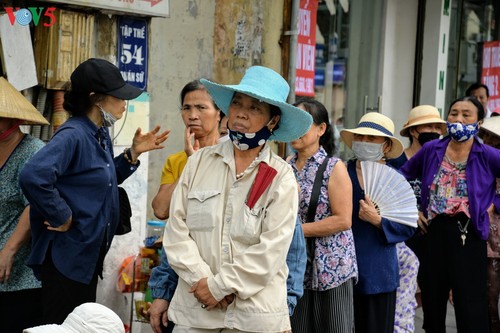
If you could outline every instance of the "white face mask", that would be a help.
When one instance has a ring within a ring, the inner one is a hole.
[[[352,141],[352,149],[356,158],[361,161],[371,161],[375,162],[381,160],[384,156],[383,147],[385,143],[373,143],[357,141]]]
[[[117,118],[110,113],[104,110],[101,105],[97,105],[100,110],[102,116],[103,122],[103,126],[107,127],[111,127],[117,120]]]

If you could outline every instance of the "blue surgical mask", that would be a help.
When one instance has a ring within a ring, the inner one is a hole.
[[[107,127],[111,127],[118,119],[115,117],[110,113],[104,110],[101,105],[97,105],[100,110],[102,116],[103,122],[103,126]]]
[[[385,143],[373,143],[358,141],[352,141],[352,150],[356,158],[361,161],[374,161],[372,162],[380,161],[384,156],[383,147]]]
[[[247,150],[255,148],[264,145],[271,135],[273,133],[269,129],[267,125],[258,131],[254,133],[243,133],[236,131],[232,131],[228,126],[229,137],[235,146],[240,150]]]
[[[457,123],[452,123],[446,122],[447,128],[450,137],[455,141],[462,142],[466,141],[470,139],[477,134],[478,130],[478,123],[468,124],[464,124],[456,122]]]

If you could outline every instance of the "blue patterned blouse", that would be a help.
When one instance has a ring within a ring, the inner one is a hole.
[[[0,169],[0,249],[3,249],[7,241],[11,236],[17,225],[21,215],[28,203],[21,190],[19,183],[19,175],[20,171],[28,160],[40,149],[44,146],[43,142],[27,134],[18,145],[5,163]],[[41,283],[34,276],[32,269],[25,265],[31,249],[31,245],[29,241],[28,243],[22,246],[15,256],[10,278],[8,282],[0,284],[0,292],[17,291],[26,289],[41,288]]]
[[[315,238],[315,253],[312,265],[308,264],[306,270],[304,281],[304,286],[306,289],[322,291],[334,288],[342,284],[351,278],[357,279],[358,274],[355,247],[351,229],[328,236]],[[326,151],[321,147],[306,163],[300,172],[296,167],[297,155],[293,156],[290,162],[300,187],[299,214],[303,222],[306,221],[307,212],[311,194],[316,174],[319,167],[327,156]],[[328,193],[328,184],[331,173],[337,162],[343,163],[337,158],[331,157],[325,170],[324,174],[315,217],[315,221],[321,220],[332,215]]]

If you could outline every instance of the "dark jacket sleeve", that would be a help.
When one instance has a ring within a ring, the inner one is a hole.
[[[160,265],[154,268],[153,268],[148,284],[151,290],[151,294],[153,299],[163,299],[169,301],[171,301],[172,298],[178,283],[178,276],[175,272],[170,266],[164,249],[162,249],[161,256]]]

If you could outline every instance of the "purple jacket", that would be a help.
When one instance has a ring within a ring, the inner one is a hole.
[[[467,161],[466,170],[466,177],[471,220],[474,228],[481,239],[487,240],[489,231],[489,217],[486,209],[494,202],[497,212],[500,212],[500,195],[496,194],[496,178],[500,176],[500,151],[489,146],[482,144],[475,138]],[[421,191],[421,205],[424,214],[427,218],[427,209],[429,202],[429,193],[430,187],[438,171],[445,154],[447,146],[451,139],[449,137],[439,140],[435,140],[425,144],[416,155],[403,165],[400,170],[405,177],[409,180],[420,178],[422,182]]]

